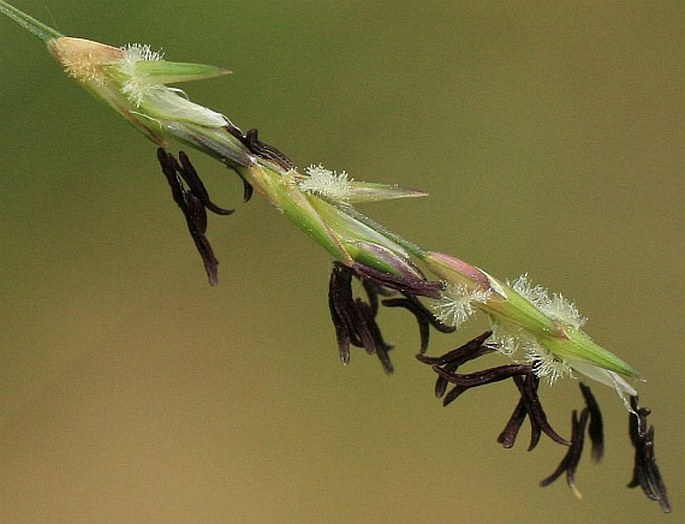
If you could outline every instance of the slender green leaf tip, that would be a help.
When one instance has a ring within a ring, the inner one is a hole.
[[[62,34],[2,0],[0,0],[0,12],[4,14],[14,21],[22,27],[32,33],[46,43],[63,36]]]

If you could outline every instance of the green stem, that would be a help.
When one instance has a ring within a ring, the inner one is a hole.
[[[52,28],[42,23],[4,1],[0,0],[0,13],[3,13],[22,27],[35,35],[44,42],[47,43],[52,40],[62,37],[63,35]]]

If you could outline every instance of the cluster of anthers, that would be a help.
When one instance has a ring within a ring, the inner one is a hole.
[[[505,448],[512,448],[527,417],[532,431],[528,451],[535,448],[543,434],[557,444],[569,448],[554,472],[539,483],[545,487],[565,473],[567,483],[577,497],[582,496],[576,487],[575,476],[583,451],[586,429],[590,439],[592,460],[597,462],[602,458],[604,450],[603,425],[600,409],[589,387],[581,382],[580,387],[585,406],[579,412],[573,411],[569,438],[564,438],[550,425],[538,395],[538,387],[543,377],[551,383],[563,375],[571,375],[571,370],[561,362],[551,362],[552,357],[541,352],[542,348],[526,352],[526,360],[466,373],[458,372],[462,366],[478,358],[496,351],[512,354],[512,345],[517,344],[512,336],[488,330],[459,347],[437,357],[427,356],[430,326],[442,333],[454,332],[456,328],[443,322],[446,316],[454,318],[455,311],[441,310],[439,298],[437,315],[420,301],[420,297],[435,297],[435,292],[442,284],[426,282],[422,285],[379,276],[365,268],[349,268],[336,263],[330,279],[329,300],[331,315],[336,329],[341,358],[346,363],[349,359],[350,343],[378,356],[386,372],[393,369],[387,353],[392,347],[383,338],[376,320],[379,304],[389,307],[403,307],[414,315],[419,326],[421,345],[416,359],[430,366],[436,374],[435,394],[446,407],[469,389],[511,379],[517,388],[519,399],[509,419],[496,440]],[[671,512],[670,502],[654,456],[654,427],[648,427],[647,419],[650,409],[638,407],[638,398],[634,394],[630,399],[629,425],[630,438],[635,450],[633,476],[627,487],[640,487],[649,498],[658,502],[664,512]],[[559,296],[550,300],[567,313],[572,310],[572,316],[581,319],[573,307]],[[351,288],[354,277],[361,281],[366,297],[355,297]],[[474,305],[462,304],[463,317],[458,324],[471,314]],[[486,295],[471,296],[472,301],[486,300]],[[399,293],[402,297],[378,298]],[[542,298],[542,288],[535,290]],[[524,276],[518,283],[528,282]],[[533,343],[524,339],[523,345]]]
[[[351,345],[377,357],[386,373],[393,373],[393,367],[389,353],[393,347],[384,339],[377,321],[380,306],[406,309],[416,318],[420,335],[420,348],[416,358],[436,372],[435,394],[446,407],[469,389],[512,379],[519,397],[511,415],[496,440],[505,448],[512,448],[527,417],[531,426],[528,451],[535,449],[543,434],[555,443],[567,448],[565,455],[553,473],[539,483],[546,487],[564,474],[568,484],[576,496],[581,496],[576,486],[575,475],[583,451],[586,431],[591,443],[591,458],[597,463],[604,454],[604,434],[601,411],[588,385],[579,383],[584,402],[582,410],[572,412],[570,438],[563,437],[550,424],[537,392],[541,379],[551,384],[560,378],[574,376],[571,367],[531,339],[494,321],[488,330],[459,347],[437,357],[427,355],[430,327],[441,333],[453,333],[491,297],[489,291],[469,291],[464,287],[429,280],[390,275],[358,263],[348,266],[335,261],[329,283],[329,307],[336,334],[340,358],[345,365],[349,362]],[[171,189],[174,200],[183,212],[191,235],[202,258],[211,284],[217,284],[217,261],[205,235],[207,223],[206,209],[223,216],[233,212],[214,205],[187,156],[181,151],[178,162],[170,153],[160,148],[157,156]],[[671,512],[670,502],[654,456],[654,429],[647,424],[648,408],[639,407],[636,394],[629,397],[630,438],[635,451],[633,475],[628,487],[640,487],[649,498],[658,502],[664,512]],[[523,275],[509,285],[550,317],[578,328],[586,321],[572,304],[560,295],[549,296],[545,288],[530,285],[527,275]],[[334,173],[319,166],[312,166],[306,172],[313,180],[305,180],[299,184],[303,190],[343,199],[348,182],[347,175]],[[284,167],[293,165],[282,152],[258,140],[256,129],[239,136],[253,154],[272,160],[277,159]],[[462,366],[493,352],[498,352],[513,359],[511,363],[466,373],[459,372]],[[362,296],[355,296],[354,280],[359,282],[363,291]],[[246,202],[251,194],[250,186],[244,181]],[[518,360],[514,357],[522,351],[524,355]]]

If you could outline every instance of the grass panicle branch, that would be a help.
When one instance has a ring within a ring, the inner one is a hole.
[[[565,472],[570,488],[579,495],[574,482],[587,426],[596,462],[603,454],[603,425],[598,405],[588,387],[581,385],[586,407],[573,413],[570,439],[563,438],[550,425],[537,392],[541,380],[551,384],[564,377],[585,377],[615,389],[630,415],[630,438],[635,448],[634,471],[629,487],[641,486],[648,498],[658,501],[664,511],[671,511],[666,491],[654,457],[654,431],[645,424],[649,409],[637,407],[637,391],[627,380],[640,379],[640,373],[616,355],[593,341],[582,329],[586,319],[561,294],[548,292],[524,275],[512,282],[500,280],[480,268],[451,255],[429,250],[368,218],[353,207],[355,203],[426,196],[424,192],[400,186],[359,181],[317,165],[299,171],[285,153],[261,140],[256,128],[244,132],[225,115],[193,102],[171,84],[220,76],[230,72],[223,68],[191,63],[170,62],[146,45],[136,44],[116,47],[86,39],[65,36],[1,0],[0,11],[43,41],[56,61],[71,78],[110,107],[156,145],[159,164],[171,190],[173,200],[181,210],[211,285],[218,284],[218,261],[207,237],[207,210],[223,216],[233,213],[214,204],[186,152],[171,153],[173,143],[213,157],[238,175],[243,184],[245,202],[256,192],[328,253],[334,262],[329,285],[329,309],[334,325],[341,362],[350,363],[352,346],[378,357],[386,374],[394,372],[389,353],[393,347],[385,341],[376,317],[380,306],[407,309],[417,320],[421,341],[417,357],[437,374],[435,393],[448,406],[466,391],[512,379],[521,397],[498,440],[506,448],[512,447],[526,417],[530,421],[532,450],[543,434],[568,450],[558,469],[541,484],[548,485]],[[490,324],[486,333],[439,357],[427,356],[430,327],[441,333],[452,333],[480,312]],[[463,373],[461,368],[487,354],[499,354],[508,362],[502,365]],[[354,296],[355,281],[361,282],[366,296]]]

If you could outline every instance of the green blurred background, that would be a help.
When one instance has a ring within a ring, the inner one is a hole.
[[[594,387],[604,411],[608,446],[605,462],[595,467],[585,455],[577,477],[585,500],[577,501],[562,480],[543,490],[536,485],[555,468],[564,451],[546,441],[527,454],[527,426],[514,450],[504,451],[495,441],[517,399],[510,383],[470,393],[445,410],[432,396],[433,374],[414,360],[418,339],[413,319],[401,310],[381,314],[397,371],[388,379],[375,359],[356,351],[347,369],[340,365],[327,309],[328,256],[259,198],[243,206],[238,178],[209,159],[193,156],[216,201],[239,210],[229,218],[211,217],[209,234],[220,262],[220,287],[209,288],[196,252],[155,161],[154,146],[63,76],[38,41],[4,18],[0,22],[0,323],[0,521],[13,522],[655,522],[664,517],[638,490],[626,490],[632,466],[626,414],[612,390]],[[241,128],[259,127],[263,139],[288,153],[300,167],[319,162],[357,178],[419,187],[431,193],[428,199],[378,204],[361,210],[421,243],[460,256],[503,278],[529,272],[534,281],[564,292],[589,318],[588,333],[645,373],[649,382],[640,386],[642,402],[654,409],[657,455],[677,513],[683,511],[683,312],[684,10],[682,2],[153,1],[25,0],[15,4],[67,34],[118,45],[139,41],[164,50],[168,59],[226,65],[233,76],[186,86],[192,99],[225,113]],[[544,393],[552,422],[567,433],[571,410],[582,402],[576,385],[570,381]],[[433,338],[433,354],[457,345],[481,327],[477,322],[466,333]]]

